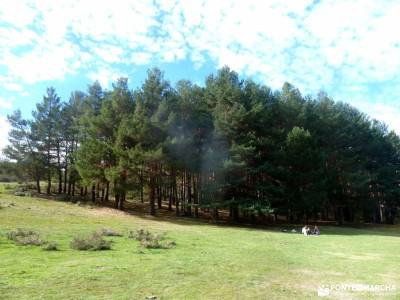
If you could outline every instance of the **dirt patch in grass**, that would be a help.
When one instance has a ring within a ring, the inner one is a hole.
[[[104,208],[96,207],[90,210],[87,210],[87,214],[95,216],[128,216],[129,214],[125,212],[110,208]]]

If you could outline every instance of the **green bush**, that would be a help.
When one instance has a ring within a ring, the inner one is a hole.
[[[111,241],[104,240],[100,234],[96,232],[88,236],[84,237],[85,236],[81,236],[73,237],[75,238],[71,241],[70,246],[72,249],[85,251],[90,250],[96,251],[101,250],[110,250],[111,248]]]

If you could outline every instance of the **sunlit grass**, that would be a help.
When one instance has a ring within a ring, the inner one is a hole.
[[[385,296],[390,299],[398,299],[400,292],[400,240],[399,227],[383,227],[353,228],[323,227],[321,237],[305,237],[299,234],[283,233],[278,227],[261,229],[215,225],[183,219],[168,219],[134,216],[107,208],[82,207],[75,204],[25,197],[17,197],[1,192],[0,203],[4,208],[0,210],[0,299],[144,299],[152,294],[161,299],[302,299],[317,298],[317,289],[322,284],[394,284],[397,288],[397,293],[387,293],[382,296],[375,293],[354,292],[334,294],[335,297],[367,299],[374,299]],[[88,234],[104,227],[123,233],[123,237],[105,237],[113,242],[111,251],[75,251],[68,246],[73,237],[80,234]],[[21,228],[36,230],[44,239],[57,242],[59,251],[43,251],[39,246],[18,246],[5,238],[5,232]],[[138,241],[128,238],[128,231],[144,228],[156,233],[166,232],[168,237],[176,242],[176,246],[170,249],[142,249]],[[4,186],[0,185],[0,191],[4,191]]]

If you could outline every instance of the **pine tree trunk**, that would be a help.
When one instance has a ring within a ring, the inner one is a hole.
[[[92,185],[91,195],[92,201],[93,202],[95,202],[96,198],[95,189],[95,185]]]
[[[172,205],[173,193],[173,189],[172,184],[168,189],[168,210],[171,211],[172,211]]]
[[[181,210],[183,214],[185,214],[186,198],[186,193],[185,189],[186,185],[185,180],[185,171],[182,171],[181,188]]]
[[[115,193],[115,207],[117,210],[119,206],[120,196],[118,193]]]
[[[232,204],[230,208],[231,220],[234,223],[238,223],[239,221],[239,209],[237,204]]]
[[[158,184],[156,191],[157,191],[157,203],[158,209],[161,209],[162,207],[162,193],[161,188]]]
[[[117,194],[115,200],[116,203],[115,204],[117,209],[122,210],[123,210],[123,204],[126,196],[125,192],[122,192],[121,195]]]
[[[162,165],[160,165],[159,168],[157,168],[156,172],[159,172],[156,184],[157,184],[157,190],[156,188],[157,194],[157,205],[158,209],[161,209],[162,207],[162,177],[161,179],[162,173]]]
[[[48,182],[47,187],[47,191],[46,191],[49,196],[51,192],[51,171],[48,171],[48,179],[47,177]]]
[[[179,204],[179,198],[178,193],[177,180],[175,171],[174,170],[174,174],[173,193],[175,208],[176,216],[178,216],[180,215]]]
[[[107,180],[106,188],[105,199],[106,203],[109,199],[109,187],[110,185],[108,181]]]
[[[199,188],[200,178],[201,178],[200,174],[197,174],[197,176],[194,175],[193,178],[193,184],[194,202],[194,215],[197,219],[198,216],[198,212],[199,198]]]
[[[36,179],[36,185],[37,191],[40,195],[41,191],[40,183],[40,179],[38,176]]]
[[[100,193],[99,195],[100,191],[100,185],[101,184],[97,183],[96,188],[96,198],[97,200],[100,196]]]
[[[213,210],[213,219],[216,223],[217,222],[219,218],[219,214],[218,209],[216,206]]]
[[[150,190],[149,199],[150,211],[150,215],[155,216],[156,212],[155,211],[155,193],[154,178],[151,178],[150,181]]]
[[[57,164],[58,182],[58,194],[61,194],[62,192],[62,182],[63,184],[62,174],[61,161],[60,144],[58,140],[57,142]]]
[[[186,180],[187,186],[187,204],[186,215],[190,217],[192,216],[192,187],[191,183],[192,183],[191,177],[192,177],[190,172],[186,172],[186,176],[187,176]]]
[[[72,190],[71,188],[72,192],[72,196],[75,196],[75,182],[73,182],[72,185]]]
[[[61,194],[62,192],[62,185],[63,181],[62,176],[62,172],[59,168],[58,173],[58,194]]]
[[[143,173],[143,169],[140,169],[140,197],[141,203],[144,203],[144,182]]]
[[[66,161],[65,165],[64,177],[64,181],[63,192],[65,195],[67,192],[67,179],[68,169],[68,165]]]

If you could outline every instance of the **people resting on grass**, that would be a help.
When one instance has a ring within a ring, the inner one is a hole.
[[[308,226],[306,224],[302,229],[302,234],[306,236],[310,234],[310,230]]]
[[[306,236],[311,235],[320,235],[320,231],[316,225],[315,225],[313,230],[311,230],[311,228],[309,226],[305,225],[302,229],[302,234]]]
[[[312,234],[316,235],[320,235],[320,231],[318,227],[315,225],[313,230]]]

